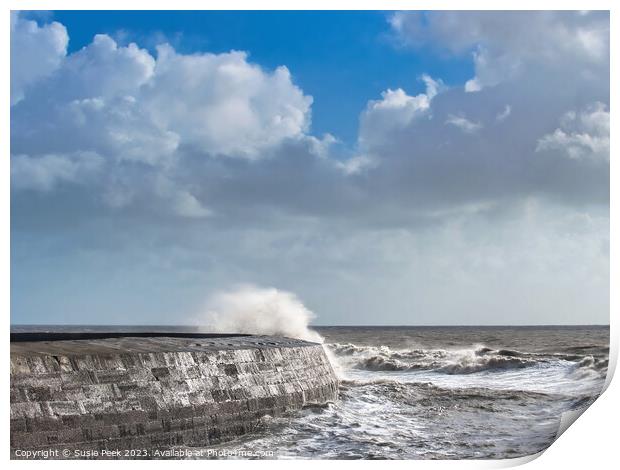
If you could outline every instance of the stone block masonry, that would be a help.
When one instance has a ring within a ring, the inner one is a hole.
[[[329,403],[337,399],[338,381],[322,347],[315,343],[279,337],[253,336],[212,337],[207,335],[142,337],[121,336],[103,337],[99,334],[96,339],[25,341],[11,341],[11,374],[10,397],[11,406],[10,441],[12,458],[23,456],[23,451],[49,450],[57,452],[94,451],[126,449],[164,449],[179,446],[204,446],[228,440],[256,429],[265,415],[277,416],[309,405]]]

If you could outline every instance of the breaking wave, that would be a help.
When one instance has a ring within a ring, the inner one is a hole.
[[[205,326],[211,332],[286,336],[319,343],[323,343],[323,337],[309,328],[309,323],[315,316],[311,310],[307,309],[295,294],[274,288],[264,288],[253,285],[241,285],[234,289],[217,293],[211,298],[207,305],[207,312],[196,319],[197,323]]]
[[[608,370],[608,358],[596,358],[590,355],[585,357],[584,357],[576,363],[576,367],[573,373],[579,378],[588,378],[605,377]]]
[[[347,364],[349,368],[371,371],[430,371],[446,374],[469,374],[488,371],[499,371],[521,369],[556,360],[571,360],[570,356],[558,357],[552,357],[541,354],[528,353],[507,349],[494,349],[479,345],[469,349],[450,350],[446,349],[407,349],[395,350],[385,346],[360,346],[350,343],[345,344],[331,343],[326,346],[343,362]],[[588,356],[575,363],[575,369],[587,373],[593,373],[600,374],[606,372],[609,361]]]

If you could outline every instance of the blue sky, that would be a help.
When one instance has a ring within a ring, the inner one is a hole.
[[[76,12],[14,12],[11,17],[11,317],[12,323],[133,324],[207,323],[215,299],[226,299],[226,308],[254,311],[290,308],[320,324],[602,324],[609,320],[609,15],[605,12]]]

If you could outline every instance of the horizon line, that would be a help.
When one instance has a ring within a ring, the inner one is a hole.
[[[318,328],[327,327],[546,327],[569,326],[605,326],[609,327],[610,323],[593,323],[591,324],[579,323],[569,324],[324,324],[308,325],[309,328],[318,327]],[[194,327],[199,328],[209,325],[179,324],[132,324],[112,323],[106,324],[84,323],[10,323],[10,327],[33,326],[74,326],[97,327]]]

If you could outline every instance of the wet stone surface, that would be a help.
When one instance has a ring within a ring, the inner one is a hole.
[[[77,340],[20,342],[11,343],[11,447],[13,458],[17,449],[105,449],[164,448],[174,446],[199,446],[224,441],[256,429],[265,415],[276,416],[298,410],[309,405],[332,402],[337,399],[338,382],[322,347],[318,344],[287,338],[263,336],[238,336],[217,338],[137,337]]]

